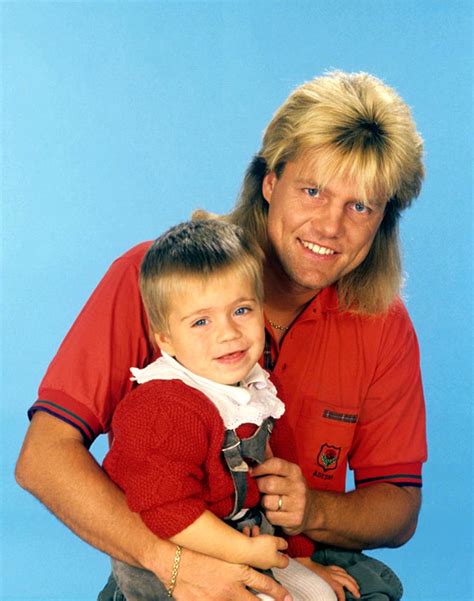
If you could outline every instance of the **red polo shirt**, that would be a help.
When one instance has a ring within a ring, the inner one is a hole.
[[[344,491],[347,462],[354,469],[357,487],[384,480],[399,485],[421,486],[421,463],[426,459],[425,418],[416,336],[406,310],[400,300],[383,316],[364,317],[338,311],[336,292],[332,287],[322,291],[303,312],[278,347],[273,343],[273,354],[276,359],[274,374],[280,395],[286,404],[288,419],[295,432],[299,461],[310,487]],[[78,428],[89,445],[100,433],[110,432],[112,416],[118,402],[133,388],[128,376],[130,366],[144,367],[156,356],[147,335],[147,322],[137,285],[139,266],[150,241],[136,246],[114,262],[82,310],[51,363],[40,385],[38,399],[29,412],[30,417],[37,410],[46,411]]]
[[[294,324],[278,348],[273,345],[278,357],[273,373],[280,396],[286,405],[288,420],[294,429],[299,463],[311,488],[341,491],[345,489],[347,464],[354,470],[357,487],[383,481],[399,485],[421,486],[421,465],[426,459],[425,414],[416,335],[406,310],[401,301],[396,301],[388,312],[381,316],[361,316],[339,311],[336,290],[332,286],[319,293]]]

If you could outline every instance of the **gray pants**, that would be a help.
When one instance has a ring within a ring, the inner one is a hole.
[[[169,600],[170,598],[164,585],[152,572],[132,566],[120,561],[112,560],[113,574],[118,585],[118,591],[115,593],[121,596],[112,597],[114,601],[160,601]]]
[[[402,584],[398,577],[390,568],[380,561],[358,552],[335,548],[327,548],[315,552],[310,559],[322,565],[336,565],[345,569],[359,584],[361,596],[359,601],[398,601],[402,598],[403,592]],[[345,591],[346,601],[356,601],[355,597],[349,592]]]
[[[400,601],[403,594],[403,587],[396,574],[387,566],[383,563],[362,553],[332,548],[316,551],[312,557],[314,561],[323,565],[337,565],[343,568],[356,579],[360,587],[361,601]],[[137,585],[139,580],[139,587],[147,586],[147,574],[151,574],[152,594],[151,598],[160,601],[168,599],[165,588],[154,575],[144,570],[121,564],[127,568],[124,572],[119,568],[120,577],[126,580],[124,587],[128,586],[127,581],[133,586]],[[143,597],[135,597],[125,598],[112,574],[107,584],[99,596],[98,601],[128,601],[132,599],[143,599]],[[355,601],[353,595],[347,591],[345,591],[346,601]]]

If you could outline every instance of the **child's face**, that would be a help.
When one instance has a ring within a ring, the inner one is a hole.
[[[232,271],[223,275],[210,276],[207,280],[189,277],[182,291],[172,298],[168,333],[156,333],[156,339],[161,349],[173,356],[183,365],[196,374],[222,384],[234,385],[244,378],[262,354],[264,345],[264,329],[263,310],[256,298],[250,279],[237,271]]]

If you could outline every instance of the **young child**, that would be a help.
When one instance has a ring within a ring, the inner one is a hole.
[[[266,372],[257,364],[264,347],[264,332],[261,251],[247,240],[238,227],[215,220],[182,223],[166,232],[151,246],[142,263],[140,278],[141,291],[151,330],[162,356],[144,369],[131,368],[138,385],[120,404],[113,419],[114,442],[104,462],[104,469],[125,493],[129,506],[155,534],[178,544],[175,563],[169,583],[162,583],[151,573],[114,560],[113,567],[116,580],[128,601],[164,599],[172,596],[178,572],[180,554],[183,547],[234,563],[246,564],[262,570],[272,569],[275,576],[291,593],[295,601],[336,600],[334,592],[324,580],[294,560],[284,554],[289,542],[277,536],[259,506],[260,495],[255,480],[249,476],[249,465],[262,462],[269,453],[268,438],[277,419],[272,439],[272,453],[293,461],[290,429],[284,426],[284,406]]]

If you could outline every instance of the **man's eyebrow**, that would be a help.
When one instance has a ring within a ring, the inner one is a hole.
[[[302,177],[295,177],[295,184],[300,185],[307,187],[313,187],[318,189],[323,192],[324,188],[329,193],[331,192],[330,187],[325,188],[314,179]],[[369,206],[371,206],[377,209],[384,209],[387,201],[383,199],[375,198],[369,198],[365,200],[357,196],[352,199],[353,202],[360,202]]]
[[[386,201],[378,198],[371,198],[366,201],[367,202],[361,201],[361,202],[368,205],[380,210],[384,209],[386,204]]]
[[[297,184],[304,185],[310,187],[321,188],[322,186],[315,180],[311,178],[308,178],[298,177],[294,179]]]

